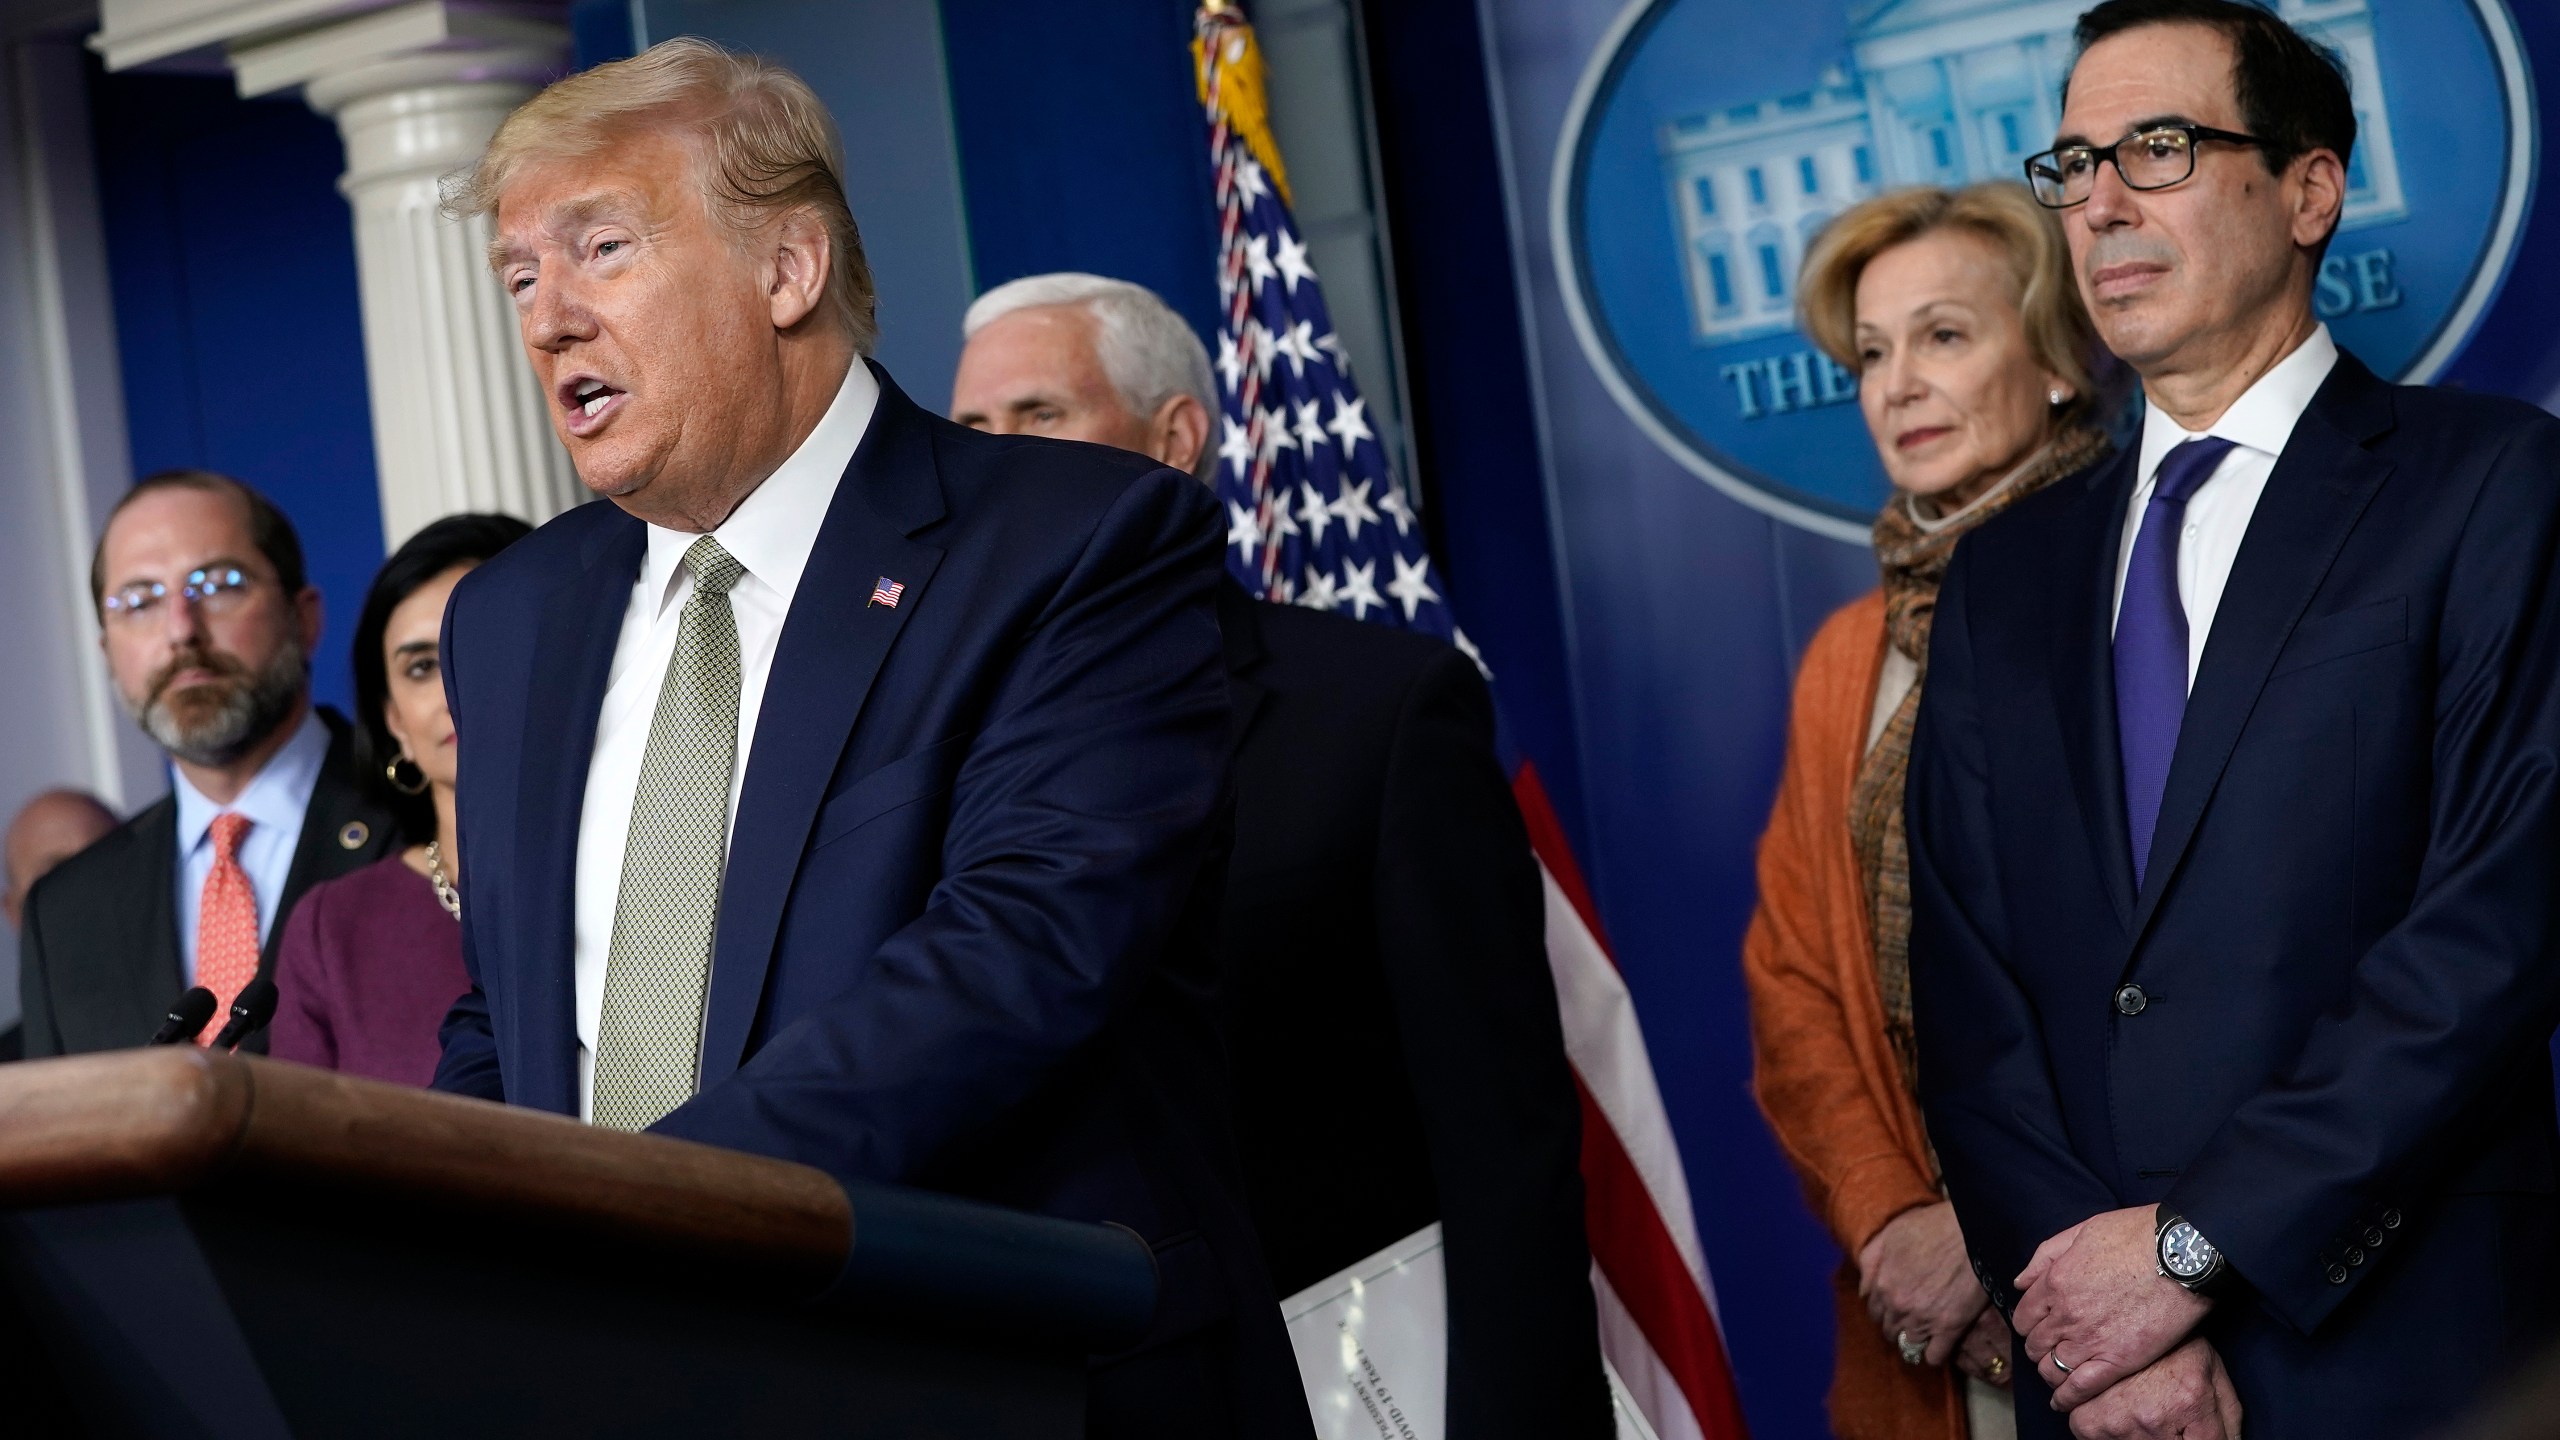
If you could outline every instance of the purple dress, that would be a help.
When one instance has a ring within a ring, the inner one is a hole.
[[[462,956],[460,924],[440,903],[429,880],[408,868],[398,851],[371,865],[309,889],[289,914],[276,968],[280,999],[272,1030],[271,1053],[278,1058],[393,1082],[425,1087],[431,1080],[440,1055],[439,1028],[450,1006],[470,987]]]

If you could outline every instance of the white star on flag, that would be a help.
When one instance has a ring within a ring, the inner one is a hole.
[[[1329,573],[1308,567],[1305,583],[1296,601],[1301,606],[1330,613],[1339,608],[1341,600],[1334,577]]]
[[[1260,415],[1262,440],[1259,458],[1268,466],[1282,449],[1295,450],[1297,447],[1286,418],[1279,411],[1265,410]]]
[[[1400,492],[1391,489],[1377,502],[1379,511],[1395,521],[1399,536],[1408,535],[1416,516]]]
[[[1261,385],[1269,386],[1275,362],[1269,332],[1257,323],[1248,321],[1244,329],[1240,349],[1249,354],[1252,371]]]
[[[1340,497],[1329,505],[1330,512],[1344,523],[1350,539],[1357,542],[1363,523],[1376,525],[1379,517],[1367,498],[1372,484],[1365,480],[1354,484],[1344,484]]]
[[[1264,536],[1255,511],[1240,502],[1230,501],[1228,507],[1232,519],[1226,539],[1228,545],[1240,547],[1248,562],[1262,543]]]
[[[1216,366],[1223,380],[1224,388],[1230,392],[1235,391],[1240,382],[1243,368],[1234,336],[1223,331],[1218,335],[1219,351]]]
[[[1320,402],[1310,400],[1294,402],[1297,413],[1296,433],[1301,442],[1312,449],[1324,446],[1328,438],[1321,415],[1322,406]]]
[[[1232,417],[1221,416],[1222,438],[1219,448],[1219,456],[1231,465],[1240,481],[1246,478],[1256,457],[1256,452],[1247,430]]]
[[[1303,321],[1282,330],[1275,347],[1279,354],[1290,360],[1293,376],[1303,376],[1306,364],[1318,362],[1319,356],[1312,339],[1310,323]]]
[[[1422,555],[1409,563],[1402,554],[1390,554],[1395,572],[1394,577],[1386,588],[1386,593],[1401,603],[1408,622],[1412,619],[1421,603],[1438,601],[1441,597],[1428,583],[1429,558]]]
[[[1294,295],[1300,281],[1314,279],[1314,270],[1308,262],[1308,247],[1293,234],[1285,231],[1280,234],[1275,259],[1275,263],[1288,291]]]
[[[1375,439],[1364,418],[1365,400],[1356,396],[1348,396],[1338,391],[1334,398],[1336,410],[1334,419],[1328,423],[1328,429],[1339,438],[1345,458],[1352,456],[1359,441]]]
[[[1333,515],[1324,497],[1309,483],[1302,483],[1300,489],[1303,502],[1298,517],[1306,525],[1311,545],[1321,547],[1326,529],[1333,523]]]
[[[1386,602],[1380,596],[1375,586],[1376,563],[1345,564],[1342,601],[1353,606],[1356,619],[1366,619],[1369,608],[1384,608]]]

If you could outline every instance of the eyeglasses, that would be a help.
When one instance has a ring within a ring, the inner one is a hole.
[[[2114,164],[2127,187],[2139,191],[2157,190],[2178,184],[2194,174],[2196,146],[2208,140],[2256,147],[2266,143],[2253,136],[2179,122],[2143,129],[2109,146],[2074,145],[2059,147],[2026,159],[2024,168],[2036,201],[2048,208],[2064,210],[2089,200],[2101,162]]]
[[[218,616],[233,612],[246,602],[257,578],[235,566],[216,566],[190,571],[176,593],[209,615]],[[103,596],[102,608],[108,619],[136,625],[149,618],[172,591],[164,581],[133,582]]]

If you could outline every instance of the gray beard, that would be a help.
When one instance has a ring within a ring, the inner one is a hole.
[[[308,685],[308,660],[297,641],[288,640],[263,669],[245,682],[226,685],[219,704],[190,723],[182,722],[166,703],[165,694],[153,697],[138,710],[128,709],[141,728],[168,753],[185,762],[210,768],[228,765],[270,737],[297,706]]]

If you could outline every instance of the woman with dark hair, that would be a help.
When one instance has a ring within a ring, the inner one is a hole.
[[[271,1049],[276,1057],[379,1079],[425,1086],[439,1059],[438,1030],[449,1007],[470,986],[462,961],[454,814],[455,738],[447,710],[437,651],[446,601],[460,578],[531,530],[522,520],[495,514],[464,514],[441,519],[418,532],[383,564],[366,598],[354,640],[355,687],[364,770],[400,818],[408,846],[373,865],[312,888],[290,912],[276,967],[280,997]]]

